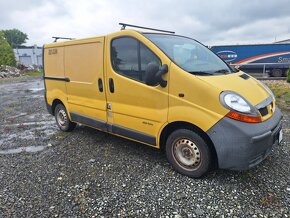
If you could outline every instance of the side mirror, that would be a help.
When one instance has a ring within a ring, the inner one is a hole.
[[[159,65],[153,62],[152,62],[150,63],[149,63],[146,69],[145,74],[145,82],[147,85],[154,86],[160,84],[161,87],[166,87],[167,85],[167,81],[163,80],[162,75],[163,75],[168,72],[168,66],[169,65],[165,64],[160,67],[159,66]]]

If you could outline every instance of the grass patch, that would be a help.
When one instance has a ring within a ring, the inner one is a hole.
[[[12,81],[20,81],[24,78],[22,77],[12,77],[10,78],[1,78],[0,80],[0,84],[2,84]]]
[[[42,72],[37,71],[33,72],[25,73],[25,75],[33,77],[36,76],[42,76],[43,75]]]
[[[0,84],[3,84],[9,82],[17,82],[22,80],[28,77],[38,77],[43,76],[43,73],[38,71],[34,71],[36,72],[21,73],[21,76],[19,77],[2,78],[0,78]]]
[[[290,111],[290,83],[288,83],[285,81],[264,81],[269,87],[273,92],[276,97],[276,102],[278,106],[282,109],[289,111]]]

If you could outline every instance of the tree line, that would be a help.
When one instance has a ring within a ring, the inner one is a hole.
[[[10,29],[8,30],[0,30],[0,65],[3,65],[16,66],[16,61],[15,56],[12,48],[16,48],[24,44],[28,39],[28,35],[24,33],[17,29]]]

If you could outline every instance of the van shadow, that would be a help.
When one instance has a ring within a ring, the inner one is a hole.
[[[133,141],[84,126],[79,126],[73,131],[77,134],[82,136],[91,143],[92,142],[91,146],[81,152],[87,152],[96,156],[104,156],[99,160],[103,163],[111,162],[117,166],[131,164],[147,165],[148,170],[157,165],[164,167],[165,172],[166,170],[171,176],[173,171],[171,166],[168,162],[164,151]],[[217,184],[225,184],[237,186],[252,187],[260,188],[267,187],[267,182],[264,178],[274,179],[273,175],[269,175],[269,171],[273,171],[274,166],[271,154],[269,157],[257,166],[251,169],[243,171],[238,171],[217,169],[213,169],[206,175],[200,179],[216,183]],[[174,175],[180,177],[180,174],[174,172]],[[187,178],[185,175],[181,177]]]
[[[83,126],[77,126],[74,132],[79,135],[82,135],[86,139],[93,142],[94,149],[99,152],[99,156],[103,151],[105,155],[110,154],[113,159],[120,158],[120,161],[124,159],[128,159],[128,157],[139,160],[141,164],[143,161],[163,165],[168,165],[165,154],[159,149],[137,142],[124,138],[117,136],[104,132],[89,127]],[[90,149],[88,152],[92,152]]]

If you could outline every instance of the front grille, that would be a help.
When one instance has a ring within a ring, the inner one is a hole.
[[[256,106],[256,107],[259,111],[261,115],[261,116],[265,116],[269,114],[271,110],[271,112],[273,112],[272,110],[274,105],[272,96],[269,96],[267,99],[257,105]]]
[[[259,111],[260,112],[262,116],[266,116],[268,113],[267,105],[266,107],[260,108]]]

